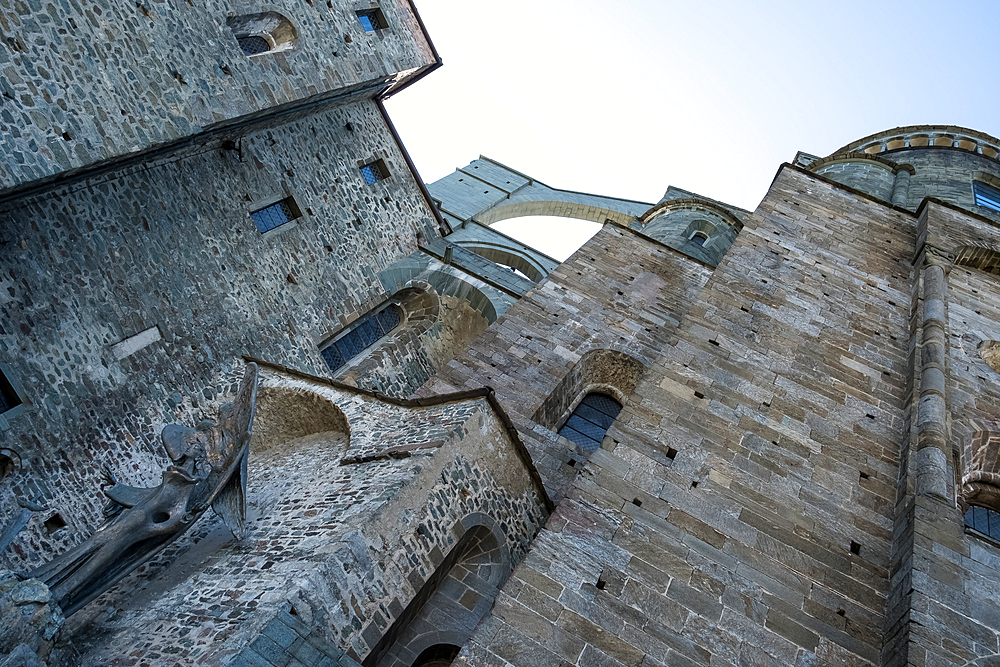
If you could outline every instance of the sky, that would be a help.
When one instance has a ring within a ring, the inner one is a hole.
[[[996,0],[944,2],[847,0],[837,2],[769,1],[686,1],[506,0],[501,3],[464,0],[414,0],[445,66],[389,100],[386,106],[424,181],[433,182],[483,154],[554,187],[656,203],[670,184],[753,211],[782,163],[791,161],[799,150],[823,156],[869,134],[899,126],[923,124],[961,125],[996,136],[1000,133],[1000,86],[998,82],[1000,3]],[[529,232],[547,231],[563,245],[569,232],[537,218],[526,222]],[[568,230],[586,228],[587,222],[568,221]]]

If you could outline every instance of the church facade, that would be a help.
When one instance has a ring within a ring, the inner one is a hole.
[[[432,665],[1000,665],[1000,289],[1000,140],[978,131],[950,126],[906,126],[872,134],[824,157],[800,153],[781,166],[753,212],[670,186],[657,203],[560,190],[485,157],[424,186],[384,110],[383,101],[441,64],[413,3],[115,2],[0,5],[13,36],[2,43],[0,200],[0,665],[225,665],[413,667]],[[239,521],[213,497],[178,516],[142,510],[171,475],[194,483],[212,478],[211,431],[253,395],[249,435],[221,482],[238,497]],[[154,532],[174,520],[184,527],[157,541],[136,538],[121,553],[134,566],[74,589],[72,564],[56,577],[50,564],[109,535],[124,509]],[[601,222],[602,230],[562,263],[490,228],[498,220],[537,213]]]

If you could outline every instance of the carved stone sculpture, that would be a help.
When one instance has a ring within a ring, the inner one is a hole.
[[[220,406],[218,423],[207,419],[194,428],[170,425],[162,429],[161,438],[172,464],[163,471],[161,483],[156,488],[137,488],[118,483],[109,475],[110,486],[103,490],[110,500],[104,511],[109,520],[84,542],[27,575],[45,583],[66,616],[71,615],[181,535],[211,506],[222,518],[238,539],[243,536],[245,528],[247,461],[256,398],[257,366],[249,363],[235,402]]]

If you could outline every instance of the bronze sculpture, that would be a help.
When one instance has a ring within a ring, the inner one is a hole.
[[[239,539],[245,532],[247,463],[256,396],[258,367],[251,363],[247,367],[235,401],[220,406],[218,423],[207,419],[194,428],[172,425],[165,426],[160,437],[172,463],[163,471],[161,482],[156,488],[139,488],[117,483],[109,473],[109,486],[103,490],[110,500],[104,514],[110,519],[81,544],[26,575],[44,582],[67,617],[74,613],[181,535],[211,506]]]

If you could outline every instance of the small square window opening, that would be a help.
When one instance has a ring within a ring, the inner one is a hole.
[[[388,27],[384,14],[378,7],[374,9],[362,10],[355,11],[361,24],[366,32],[372,32],[384,29]]]
[[[388,178],[389,173],[382,158],[361,166],[360,170],[365,181],[369,185]]]
[[[260,209],[251,212],[250,216],[253,220],[261,233],[267,232],[302,216],[292,198],[288,197],[280,201]]]

